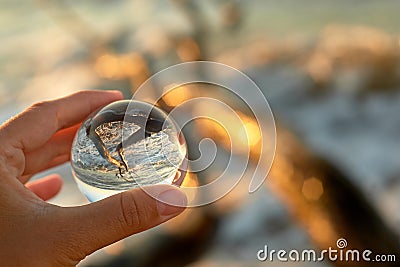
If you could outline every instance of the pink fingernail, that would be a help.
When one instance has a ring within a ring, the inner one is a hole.
[[[187,198],[185,194],[181,191],[178,189],[169,189],[165,191],[160,193],[157,197],[157,207],[158,213],[162,216],[170,216],[175,215],[182,212],[187,204]]]

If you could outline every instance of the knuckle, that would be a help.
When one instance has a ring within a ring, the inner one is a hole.
[[[71,95],[74,97],[84,98],[91,99],[89,98],[93,97],[93,93],[96,91],[90,90],[82,90],[77,92],[76,92]]]
[[[27,111],[27,112],[31,114],[38,113],[46,116],[42,116],[38,118],[35,119],[40,121],[37,123],[44,123],[44,120],[55,122],[54,127],[57,127],[57,123],[59,114],[58,114],[56,106],[56,101],[58,100],[49,100],[45,101],[41,101],[33,104]]]
[[[30,108],[30,110],[38,110],[45,109],[49,108],[50,104],[50,102],[48,101],[39,101],[41,102],[37,102],[33,104]]]
[[[128,192],[124,192],[120,194],[120,213],[119,220],[123,228],[127,230],[137,229],[141,229],[145,226],[143,224],[146,220],[146,212],[141,212],[139,203],[137,198],[132,194]]]
[[[0,169],[3,170],[3,175],[12,174],[13,177],[20,177],[22,174],[26,166],[24,160],[23,161],[24,156],[23,152],[19,149],[14,148],[16,147],[5,145],[0,145]]]

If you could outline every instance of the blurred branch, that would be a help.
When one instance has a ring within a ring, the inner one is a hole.
[[[350,182],[350,179],[329,162],[313,155],[287,131],[281,128],[278,130],[279,140],[275,160],[267,186],[280,197],[294,217],[305,227],[310,236],[321,249],[326,249],[330,247],[336,248],[336,241],[340,238],[344,238],[348,241],[349,249],[370,249],[373,253],[388,254],[396,254],[396,258],[400,257],[400,246],[397,234],[387,226],[362,192]],[[372,266],[367,262],[353,262],[337,261],[336,266]],[[397,263],[386,263],[386,266],[397,266]]]
[[[278,125],[277,132],[279,137],[273,166],[266,184],[282,201],[298,223],[302,225],[320,249],[336,248],[336,241],[341,238],[345,238],[349,244],[349,249],[357,249],[361,250],[368,249],[378,254],[395,254],[399,258],[400,245],[397,234],[388,227],[360,189],[353,185],[350,178],[329,162],[313,154],[286,129]],[[250,146],[250,160],[255,164],[264,164],[257,161],[261,152],[259,143],[261,134],[256,122],[249,116],[237,111],[243,122],[248,133],[249,141],[240,139],[240,134],[232,133],[228,136],[223,129],[219,129],[214,122],[202,120],[196,121],[196,134],[210,138],[229,152],[231,140],[237,146]],[[370,266],[368,262],[351,262],[337,261],[335,266]],[[223,110],[215,110],[213,112],[227,117]],[[398,266],[394,263],[388,263],[384,266]],[[240,125],[233,125],[234,128],[240,129]]]

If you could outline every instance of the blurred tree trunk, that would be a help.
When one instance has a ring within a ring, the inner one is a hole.
[[[295,219],[303,226],[321,250],[330,248],[338,249],[336,242],[341,238],[346,239],[348,246],[343,250],[354,249],[363,250],[368,249],[372,251],[371,258],[377,254],[396,254],[396,259],[400,259],[400,252],[399,238],[396,233],[387,226],[362,192],[351,183],[349,177],[342,173],[331,163],[313,155],[290,133],[286,130],[279,128],[277,150],[273,167],[266,185],[279,196]],[[375,263],[362,261],[358,262],[336,261],[335,266],[375,266]],[[394,262],[379,263],[379,266],[399,266]]]

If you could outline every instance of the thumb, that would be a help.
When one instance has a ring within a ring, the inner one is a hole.
[[[84,257],[103,247],[115,242],[126,237],[153,227],[174,217],[183,211],[187,201],[186,195],[176,187],[168,185],[155,185],[145,187],[146,193],[142,188],[137,188],[114,195],[101,201],[90,204],[84,206],[64,209],[63,216],[64,221],[63,226],[68,225],[68,233],[64,232],[63,243],[65,243],[67,237],[68,244],[72,246],[70,251],[76,255],[69,255],[75,259]],[[157,196],[155,199],[150,196]],[[172,205],[164,204],[171,203]]]

